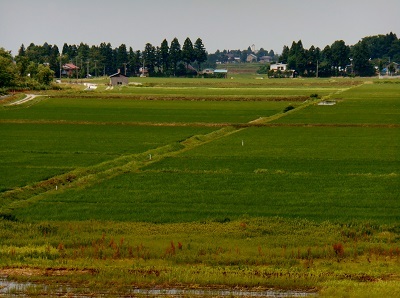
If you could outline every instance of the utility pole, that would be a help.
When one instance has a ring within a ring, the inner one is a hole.
[[[95,64],[95,77],[97,77],[97,60],[94,60]]]
[[[319,61],[317,59],[317,65],[316,74],[316,78],[318,78],[319,65]]]
[[[126,77],[127,68],[126,67],[127,63],[123,63],[124,67],[124,73]]]
[[[60,70],[59,77],[61,81],[61,77],[62,65],[61,67],[62,61],[62,53],[60,53]]]

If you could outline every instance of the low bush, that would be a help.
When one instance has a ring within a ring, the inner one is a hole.
[[[296,109],[291,105],[287,106],[283,111],[285,113],[291,110]]]

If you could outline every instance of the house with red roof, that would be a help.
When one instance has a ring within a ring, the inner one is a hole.
[[[80,68],[72,63],[67,63],[62,66],[62,75],[70,77],[74,75],[79,69]]]

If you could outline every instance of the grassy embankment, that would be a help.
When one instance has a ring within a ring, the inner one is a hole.
[[[398,84],[364,85],[342,93],[353,81],[344,81],[343,85],[325,80],[320,81],[328,90],[307,89],[317,81],[309,80],[278,80],[259,83],[252,95],[260,99],[264,93],[295,99],[290,101],[225,102],[181,101],[131,101],[142,94],[167,100],[177,92],[186,99],[191,95],[185,88],[160,92],[161,87],[129,87],[113,94],[128,98],[104,100],[110,93],[94,92],[84,100],[60,97],[42,101],[25,109],[4,108],[0,111],[7,143],[3,143],[6,164],[2,169],[17,171],[8,176],[20,175],[31,163],[28,159],[34,156],[43,174],[29,174],[19,182],[7,179],[4,188],[15,188],[2,194],[1,212],[17,222],[2,221],[1,247],[2,265],[13,278],[73,284],[77,291],[89,292],[101,288],[124,292],[130,284],[145,286],[228,286],[293,289],[314,289],[327,296],[361,295],[367,289],[370,296],[397,296],[399,280],[399,211],[398,188],[399,150]],[[45,157],[53,154],[61,157],[59,173],[80,172],[66,182],[61,174],[59,190],[37,187],[37,182],[53,175],[58,162]],[[339,100],[335,106],[319,106],[295,100],[312,93],[328,95]],[[48,142],[51,131],[61,131],[70,142]],[[243,128],[238,125],[260,117],[264,126]],[[236,95],[219,87],[214,86],[218,97],[231,97]],[[298,107],[282,116],[281,111],[289,104]],[[242,80],[243,90],[235,91],[245,97],[249,86]],[[19,139],[10,137],[22,127],[24,132]],[[221,128],[208,126],[201,123],[233,125]],[[51,291],[55,289],[36,287],[32,292]],[[32,132],[31,127],[35,128],[32,142],[24,142]],[[282,82],[289,82],[278,91],[273,90]],[[35,278],[20,273],[32,271]],[[80,160],[76,152],[87,152]],[[147,150],[154,150],[152,161]],[[161,127],[149,123],[164,123]],[[172,144],[167,150],[162,146]]]

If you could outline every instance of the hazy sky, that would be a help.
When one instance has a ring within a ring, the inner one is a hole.
[[[218,49],[246,49],[254,43],[257,49],[262,48],[280,53],[284,45],[290,46],[293,41],[302,40],[304,47],[308,48],[312,45],[322,48],[336,40],[343,40],[350,45],[357,43],[362,37],[393,32],[400,36],[400,0],[394,0],[265,0],[98,0],[0,0],[0,47],[10,50],[15,56],[22,43],[26,47],[32,42],[41,46],[44,42],[57,46],[61,49],[64,43],[73,44],[86,43],[90,45],[98,45],[102,42],[111,43],[113,49],[123,43],[135,50],[143,50],[147,42],[158,47],[165,38],[169,43],[176,36],[182,46],[187,36],[194,42],[198,37],[202,39],[207,51],[214,52]]]

